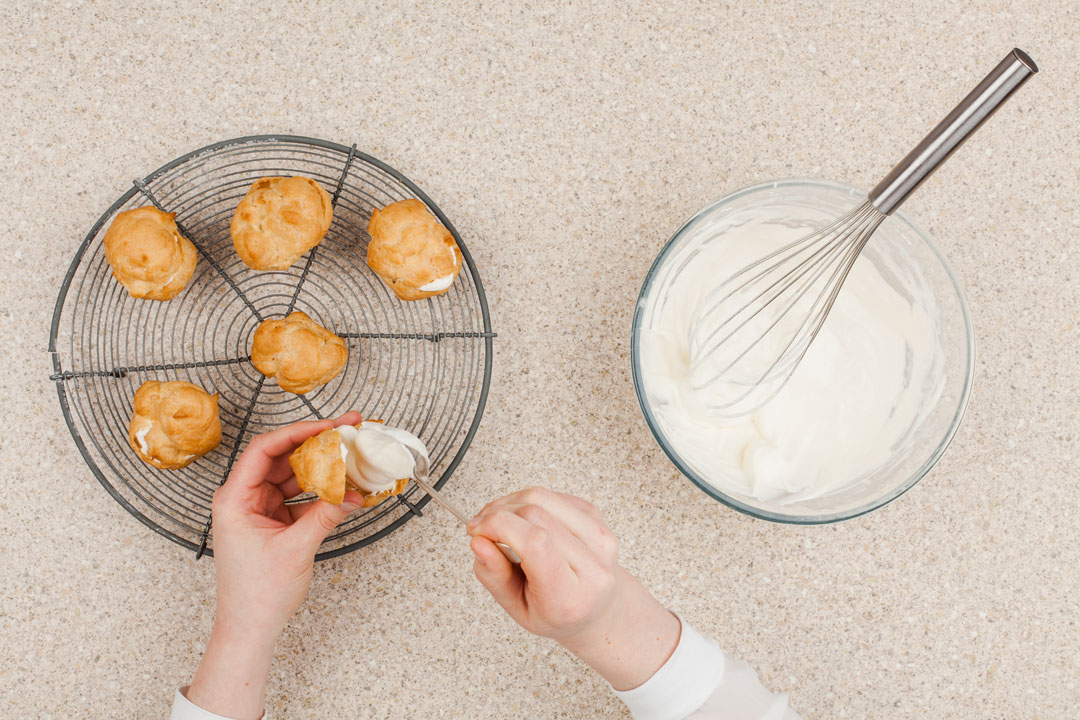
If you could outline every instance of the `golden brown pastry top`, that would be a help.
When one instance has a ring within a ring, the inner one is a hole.
[[[344,499],[346,471],[340,448],[340,435],[335,429],[328,429],[308,439],[290,456],[289,461],[302,491],[314,493],[331,504],[340,504]]]
[[[447,292],[450,285],[440,289],[421,289],[441,280],[456,278],[462,267],[462,255],[450,231],[441,224],[418,199],[406,199],[373,211],[368,226],[370,241],[367,252],[367,262],[370,268],[383,279],[398,297],[404,300],[418,300]]]
[[[328,429],[308,439],[290,456],[289,461],[301,490],[305,492],[313,492],[320,498],[332,504],[340,504],[343,500],[348,482],[341,447],[341,435],[334,429]],[[373,507],[386,499],[403,491],[408,484],[408,477],[398,481],[392,489],[376,493],[366,493],[354,487],[364,498],[362,507]]]
[[[295,311],[285,318],[263,321],[255,331],[251,355],[252,362],[259,371],[268,377],[275,377],[281,389],[301,395],[327,383],[341,372],[348,360],[348,351],[344,340],[311,320],[303,311]]]
[[[184,467],[217,447],[222,437],[217,394],[211,395],[199,386],[183,381],[160,382],[151,380],[140,386],[134,397],[134,412],[129,424],[129,443],[141,459],[161,469],[176,469]]]
[[[315,180],[305,177],[265,177],[255,181],[236,209],[230,225],[230,230],[235,250],[246,265],[254,270],[282,270],[288,268],[306,252],[320,243],[330,227],[333,215],[331,197]]]
[[[164,213],[151,205],[122,212],[116,215],[104,237],[105,257],[112,269],[113,275],[127,290],[132,297],[162,301],[171,299],[182,291],[193,275],[197,262],[196,247],[181,235],[174,219],[176,213]]]

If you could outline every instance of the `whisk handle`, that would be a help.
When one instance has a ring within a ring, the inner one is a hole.
[[[869,200],[881,213],[890,214],[977,129],[1038,69],[1034,61],[1021,49],[1013,49],[870,193]]]

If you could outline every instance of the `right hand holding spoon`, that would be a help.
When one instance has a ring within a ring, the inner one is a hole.
[[[474,572],[481,583],[516,622],[530,632],[556,640],[598,672],[617,690],[630,689],[644,683],[664,664],[679,642],[681,624],[643,585],[618,564],[618,542],[594,505],[580,498],[540,488],[529,488],[493,501],[483,508],[468,525],[474,557]],[[506,542],[522,559],[520,566],[512,565],[493,543]]]

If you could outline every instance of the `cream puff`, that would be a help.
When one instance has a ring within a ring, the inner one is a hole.
[[[407,448],[411,447],[426,458],[429,452],[423,442],[413,434],[399,428],[389,427],[378,421],[366,421],[354,426],[346,425],[327,430],[307,440],[291,455],[289,461],[302,491],[314,493],[331,504],[340,504],[343,500],[346,489],[356,490],[364,497],[363,507],[371,507],[404,490],[413,474],[414,458]]]
[[[311,320],[303,311],[296,311],[282,319],[263,321],[255,331],[251,353],[252,364],[265,376],[275,378],[282,389],[295,394],[303,394],[329,382],[341,372],[348,360],[348,351],[344,340]]]
[[[160,382],[151,380],[142,384],[136,392],[134,399],[134,412],[129,424],[129,444],[142,460],[160,469],[180,469],[208,453],[220,444],[222,437],[217,394],[211,395],[199,386],[183,381]]]
[[[305,177],[265,177],[255,181],[238,206],[230,223],[230,232],[236,252],[247,266],[256,270],[285,270],[306,252],[320,243],[330,228],[333,216],[331,197],[315,180]]]
[[[447,292],[462,268],[462,255],[451,233],[428,210],[424,203],[416,199],[407,199],[389,205],[372,213],[368,226],[370,238],[366,260],[368,265],[391,289],[401,300],[418,300]]]
[[[175,221],[175,213],[165,213],[151,206],[124,211],[115,216],[103,240],[106,258],[114,276],[134,298],[164,301],[171,299],[183,290],[193,275],[197,262],[197,250],[189,240],[181,235]]]

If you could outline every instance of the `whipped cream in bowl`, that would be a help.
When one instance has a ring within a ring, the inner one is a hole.
[[[682,474],[714,498],[748,514],[773,521],[806,524],[838,521],[868,512],[897,497],[924,477],[947,447],[962,418],[970,390],[974,357],[972,326],[963,293],[944,258],[925,232],[899,212],[883,223],[855,263],[824,326],[790,379],[767,404],[751,414],[735,418],[717,417],[691,377],[689,330],[696,309],[711,290],[746,264],[809,233],[858,204],[866,195],[844,185],[808,180],[787,180],[760,184],[729,194],[692,217],[663,247],[645,279],[634,314],[631,346],[635,388],[644,416],[657,441]]]

